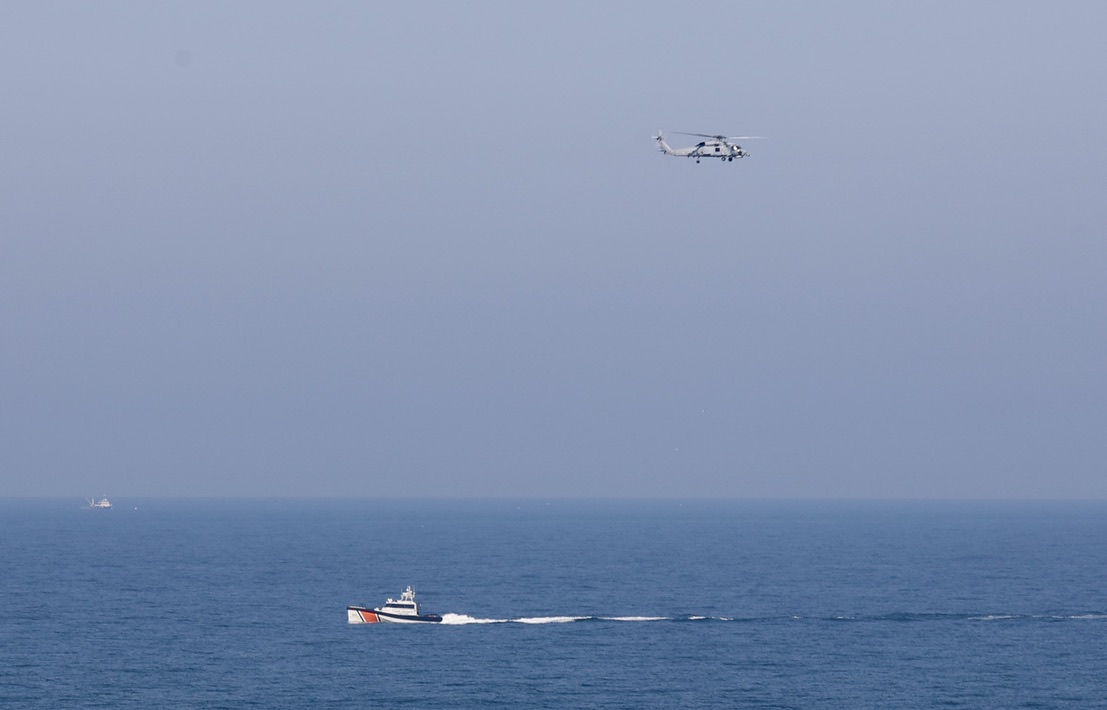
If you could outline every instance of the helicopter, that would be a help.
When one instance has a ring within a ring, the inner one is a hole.
[[[750,156],[749,152],[733,141],[764,138],[760,136],[731,136],[676,132],[679,135],[687,135],[706,139],[691,147],[678,149],[671,148],[665,141],[662,131],[659,130],[657,135],[652,137],[657,141],[660,151],[667,155],[694,158],[698,164],[702,158],[719,158],[724,161],[728,162]]]

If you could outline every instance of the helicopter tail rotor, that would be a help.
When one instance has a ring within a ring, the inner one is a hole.
[[[665,141],[663,134],[663,132],[659,129],[657,133],[658,134],[652,137],[657,141],[658,145],[660,151],[668,155],[672,154],[672,150],[668,144]]]

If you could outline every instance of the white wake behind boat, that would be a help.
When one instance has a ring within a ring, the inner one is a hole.
[[[437,623],[442,621],[442,616],[437,614],[421,614],[415,598],[415,593],[412,587],[408,586],[403,592],[399,600],[389,598],[382,607],[370,608],[359,606],[347,606],[348,623],[353,624],[378,623]]]

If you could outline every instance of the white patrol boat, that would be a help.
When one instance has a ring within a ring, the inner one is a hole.
[[[98,500],[94,498],[85,499],[89,502],[88,509],[112,509],[112,504],[105,495]]]
[[[403,592],[399,600],[387,599],[384,606],[371,609],[359,606],[347,606],[348,623],[355,624],[387,622],[392,623],[435,623],[443,621],[439,614],[420,614],[413,587],[409,586]]]

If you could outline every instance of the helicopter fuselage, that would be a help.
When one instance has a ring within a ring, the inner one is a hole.
[[[694,158],[698,163],[701,159],[710,158],[715,158],[727,161],[748,157],[749,153],[738,144],[727,140],[723,136],[714,137],[709,140],[702,141],[693,146],[686,148],[673,149],[665,141],[663,136],[660,132],[655,137],[660,151],[670,156]]]
[[[740,159],[745,157],[749,154],[738,144],[719,141],[707,141],[698,144],[689,149],[688,157],[693,157],[697,159],[704,158],[719,158],[723,160],[727,160]]]

